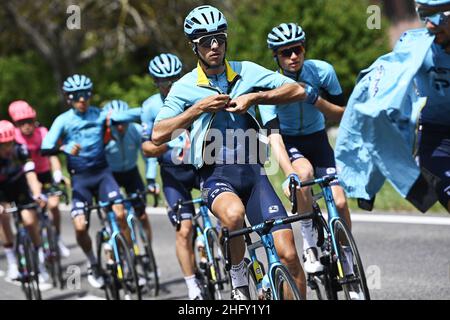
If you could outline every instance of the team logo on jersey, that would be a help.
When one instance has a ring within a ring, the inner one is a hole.
[[[293,147],[289,149],[289,152],[292,153],[298,152],[297,148]]]
[[[336,173],[336,169],[332,167],[330,167],[326,169],[326,174],[331,175],[331,174],[335,174]]]
[[[279,212],[279,208],[278,205],[271,205],[268,210],[270,214],[272,214],[278,212]]]
[[[448,171],[446,171],[445,174],[447,177],[450,177],[450,170]]]
[[[225,187],[229,186],[225,183],[224,183],[219,182],[214,185],[219,186],[227,186]]]

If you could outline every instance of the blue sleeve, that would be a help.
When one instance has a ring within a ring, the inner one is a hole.
[[[157,158],[153,157],[149,158],[145,158],[146,166],[146,179],[154,179],[156,178],[157,164]]]
[[[137,108],[132,108],[123,112],[113,112],[111,115],[111,120],[114,122],[139,122],[141,118],[141,108],[139,107]]]
[[[324,61],[313,60],[316,66],[317,70],[321,83],[321,88],[326,90],[330,95],[336,96],[342,94],[342,89],[339,82],[337,75],[332,65]]]
[[[143,142],[151,140],[151,135],[153,128],[156,115],[152,109],[153,109],[151,104],[147,104],[145,102],[143,108],[142,106],[141,118],[142,128],[141,137]]]
[[[181,97],[185,96],[189,96],[189,92],[183,93],[183,87],[180,83],[175,83],[172,87],[169,93],[164,102],[164,104],[155,119],[155,123],[165,119],[172,118],[184,112],[187,101]]]
[[[246,67],[246,74],[250,72],[251,79],[254,84],[253,86],[256,88],[270,89],[269,90],[277,88],[285,84],[290,83],[296,83],[295,81],[277,72],[272,71],[252,62],[245,61]]]
[[[41,145],[41,149],[44,150],[50,150],[54,149],[58,147],[57,145],[58,141],[62,136],[64,133],[64,124],[65,122],[62,116],[58,116],[53,123],[49,131],[44,138]]]

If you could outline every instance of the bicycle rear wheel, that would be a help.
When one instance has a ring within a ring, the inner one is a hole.
[[[285,266],[280,265],[273,267],[272,273],[272,277],[274,284],[274,289],[276,294],[273,296],[278,300],[302,300],[301,295],[292,277]]]
[[[214,300],[223,300],[227,296],[231,295],[231,281],[225,268],[225,260],[219,240],[215,229],[209,229],[206,234],[206,241],[208,244],[212,257],[212,261],[208,261],[207,275],[213,289],[214,293]]]
[[[333,223],[333,230],[338,250],[338,254],[341,261],[337,261],[338,267],[338,282],[341,284],[347,300],[370,300],[370,296],[367,284],[364,270],[356,244],[352,235],[345,223],[339,219]],[[348,267],[344,269],[344,259],[345,259]],[[344,252],[344,247],[348,247],[347,252]]]
[[[145,279],[145,289],[150,296],[155,297],[159,295],[159,278],[156,261],[152,248],[150,240],[149,240],[141,223],[137,218],[133,218],[132,223],[132,232],[134,240],[133,248],[134,258],[138,280]]]
[[[116,261],[117,273],[117,277],[118,299],[123,300],[142,300],[141,290],[139,286],[137,273],[135,267],[134,261],[132,260],[130,250],[124,237],[120,234],[118,234],[115,239],[116,244],[119,256],[119,261]]]
[[[41,293],[39,287],[39,274],[37,260],[37,254],[31,241],[28,237],[24,237],[19,234],[18,233],[17,240],[16,252],[18,260],[18,266],[20,275],[21,287],[25,294],[27,300],[42,300]]]

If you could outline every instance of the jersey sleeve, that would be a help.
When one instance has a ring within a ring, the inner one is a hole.
[[[172,118],[184,112],[185,108],[190,103],[185,99],[183,99],[182,84],[176,82],[172,87],[168,95],[165,100],[163,105],[156,117],[154,123],[156,123],[162,120]]]
[[[290,83],[295,83],[295,81],[277,72],[272,71],[261,66],[255,63],[246,61],[242,63],[247,64],[248,71],[246,71],[246,77],[248,72],[254,84],[253,87],[257,90],[271,90],[280,87],[285,84]]]
[[[54,150],[58,148],[57,144],[59,139],[61,138],[64,133],[64,119],[60,116],[55,119],[50,129],[43,139],[41,147],[42,152],[43,151],[47,151]]]
[[[342,94],[342,89],[339,82],[337,75],[332,65],[324,61],[313,60],[315,64],[321,83],[321,88],[327,91],[328,95],[337,96]]]

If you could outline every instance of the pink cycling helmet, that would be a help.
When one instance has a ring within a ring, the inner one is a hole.
[[[25,101],[21,100],[19,100],[12,102],[9,106],[8,111],[10,116],[14,122],[15,122],[26,119],[32,119],[36,118],[36,113],[34,109]]]
[[[10,122],[6,120],[1,120],[0,123],[0,143],[5,143],[9,142],[14,141],[15,137],[15,129],[14,125]]]

